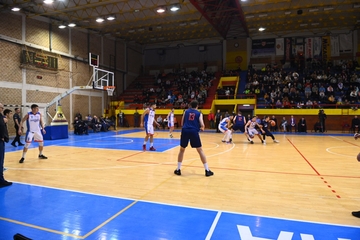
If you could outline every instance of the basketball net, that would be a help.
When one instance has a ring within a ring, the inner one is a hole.
[[[107,91],[108,95],[109,96],[113,96],[114,91],[116,87],[114,86],[106,86],[103,88]]]

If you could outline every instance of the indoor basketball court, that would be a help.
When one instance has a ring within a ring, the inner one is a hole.
[[[169,138],[168,131],[156,131],[154,145],[156,152],[142,151],[144,133],[143,129],[122,129],[118,131],[95,133],[87,135],[69,135],[69,139],[49,140],[45,142],[44,154],[49,158],[45,160],[37,160],[37,145],[33,143],[23,164],[18,163],[23,149],[6,146],[5,178],[14,182],[13,186],[0,189],[1,200],[0,207],[6,210],[0,219],[1,239],[11,239],[15,233],[20,233],[32,239],[240,239],[247,240],[256,239],[303,240],[360,239],[360,231],[358,219],[352,216],[350,212],[360,210],[360,195],[358,189],[360,182],[360,164],[356,160],[360,144],[350,134],[274,134],[279,143],[273,143],[269,137],[265,146],[256,137],[251,145],[242,134],[234,133],[232,145],[221,143],[222,135],[208,130],[201,133],[203,148],[214,176],[204,177],[204,169],[195,149],[188,148],[185,153],[181,176],[174,175],[177,159],[180,131],[175,131],[174,138]]]

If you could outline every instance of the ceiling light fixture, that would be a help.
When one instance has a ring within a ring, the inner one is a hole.
[[[68,26],[71,27],[75,27],[77,25],[74,23],[69,23]]]
[[[135,31],[136,30],[132,29],[127,32],[131,33],[134,33]]]
[[[107,19],[108,20],[110,21],[115,20],[115,17],[113,16],[108,16]]]
[[[199,23],[196,21],[192,22],[190,22],[190,25],[197,25]]]
[[[186,23],[180,23],[179,26],[186,26],[188,24]]]
[[[146,29],[142,28],[139,28],[138,31],[144,31]]]
[[[261,27],[257,30],[262,31],[263,31],[267,28]]]
[[[318,23],[311,23],[312,26],[316,26],[320,24]]]
[[[331,7],[325,7],[324,10],[325,11],[333,10],[335,8]]]
[[[286,13],[285,11],[285,15],[287,15],[291,14],[291,11],[287,11]]]
[[[44,0],[43,2],[46,4],[51,4],[55,1],[51,0]]]
[[[97,22],[102,23],[100,22],[104,22],[104,19],[102,18],[97,18],[96,21]]]
[[[163,27],[161,26],[160,25],[155,28],[160,29]]]
[[[244,18],[254,18],[254,15],[249,15]]]
[[[20,11],[20,8],[16,7],[14,7],[10,10],[17,12],[15,11]]]
[[[156,11],[159,13],[163,13],[167,10],[163,7],[159,7]]]
[[[176,11],[180,10],[180,6],[179,5],[175,5],[173,6],[169,9],[173,12],[177,12]]]
[[[316,8],[314,9],[309,9],[309,12],[315,12],[320,10]]]
[[[136,13],[140,11],[139,9],[135,9],[134,12]]]
[[[360,8],[360,4],[354,4],[353,7],[356,8]]]
[[[57,27],[61,29],[67,28],[66,27],[66,25],[62,24]]]
[[[307,26],[309,24],[305,23],[304,24],[300,24],[301,27]]]
[[[268,16],[268,14],[260,14],[259,17],[264,17]]]

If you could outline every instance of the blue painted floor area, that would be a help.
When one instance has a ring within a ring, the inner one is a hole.
[[[118,132],[109,131],[109,132],[90,133],[89,135],[74,135],[73,133],[69,133],[69,139],[49,140],[45,140],[45,147],[53,145],[62,146],[92,148],[110,149],[142,151],[143,141],[144,143],[144,137],[139,138],[131,137],[127,137],[123,135],[125,134],[145,131],[138,129],[122,130]],[[180,142],[178,138],[162,138],[154,137],[154,147],[156,148],[156,152],[163,152],[172,148],[179,146]],[[14,147],[7,143],[6,146],[6,152],[17,151],[23,149],[23,147]],[[37,148],[38,144],[36,142],[32,142],[29,148]],[[150,145],[149,139],[146,147],[149,149]]]
[[[230,240],[234,239],[253,240],[360,240],[360,227],[343,226],[315,223],[223,212],[146,202],[95,195],[45,187],[15,183],[9,188],[0,188],[0,240],[8,240],[13,239],[13,234],[20,233],[34,240],[66,240],[87,239],[91,240],[146,239],[177,239],[186,240],[209,239]],[[116,132],[96,133],[80,136],[69,134],[69,139],[51,140],[45,141],[45,145],[126,150],[142,151],[143,138],[130,138],[123,134],[143,131],[139,129]],[[155,146],[159,152],[165,151],[179,145],[179,139],[161,138],[155,138]],[[352,134],[336,134],[308,133],[307,135],[325,136],[323,135],[352,136]],[[13,147],[8,143],[6,147],[6,152],[22,150],[22,147]],[[32,143],[31,148],[37,148],[38,144]],[[208,134],[216,130],[207,130]]]
[[[92,240],[105,239],[129,239],[133,240],[172,239],[177,240],[210,239],[268,240],[272,239],[285,240],[360,240],[360,227],[340,226],[265,217],[222,212],[154,203],[109,197],[43,187],[15,183],[12,187],[0,189],[0,240],[10,240],[17,232],[35,240],[63,240],[86,239]]]

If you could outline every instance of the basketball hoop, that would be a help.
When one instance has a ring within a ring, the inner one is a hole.
[[[108,94],[108,96],[113,96],[114,91],[116,87],[114,86],[104,86],[104,90],[106,90]]]

